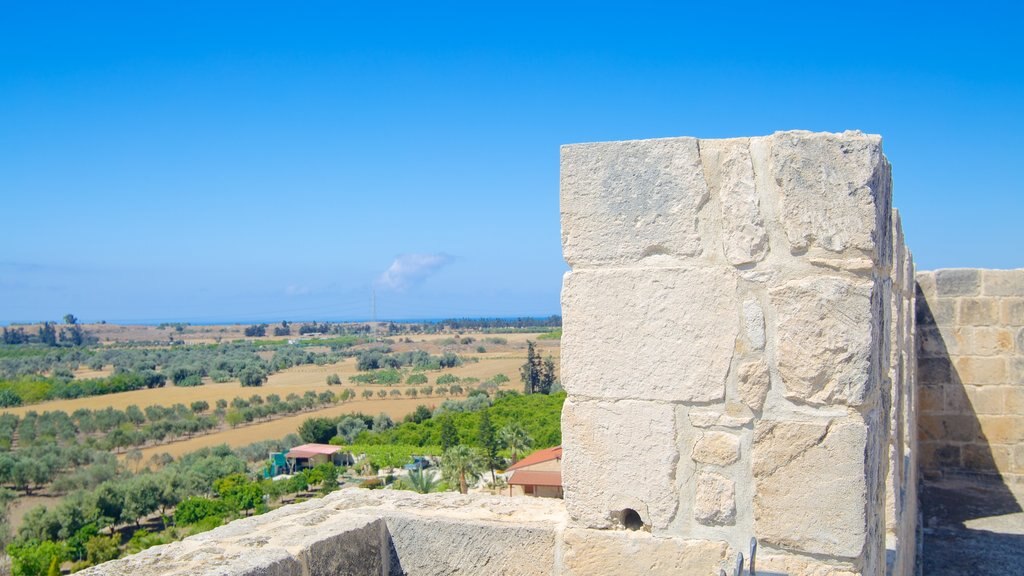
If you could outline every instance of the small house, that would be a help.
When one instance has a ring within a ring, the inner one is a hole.
[[[339,446],[312,443],[297,446],[288,451],[285,455],[293,472],[299,471],[308,468],[312,468],[322,463],[331,462],[337,465],[350,465],[352,461],[351,455]]]
[[[509,495],[520,495],[556,498],[563,498],[563,493],[561,477],[561,467],[562,449],[560,445],[550,448],[536,451],[511,466],[506,470],[505,474],[509,487]]]

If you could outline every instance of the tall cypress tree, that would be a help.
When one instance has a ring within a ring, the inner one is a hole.
[[[492,477],[492,484],[496,482],[495,471],[494,471],[498,456],[498,452],[500,445],[497,435],[491,423],[487,409],[482,411],[481,416],[478,433],[478,443],[483,452],[487,467],[490,469]]]

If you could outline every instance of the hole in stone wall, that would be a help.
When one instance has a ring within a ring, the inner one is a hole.
[[[639,530],[644,528],[644,523],[639,513],[632,509],[627,508],[617,514],[619,520],[623,527],[629,530]]]

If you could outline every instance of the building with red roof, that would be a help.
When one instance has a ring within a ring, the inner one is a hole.
[[[552,448],[539,450],[522,459],[508,468],[505,473],[509,488],[509,495],[523,495],[541,497],[563,498],[561,475],[561,467],[562,449],[560,445]]]

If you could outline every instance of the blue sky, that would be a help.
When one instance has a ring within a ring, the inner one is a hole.
[[[1024,201],[1019,174],[1024,143],[1024,17],[1013,3],[710,3],[696,8],[677,3],[516,2],[507,4],[267,2],[43,3],[1,1],[0,6],[0,200],[4,238],[0,245],[0,322],[56,319],[70,311],[86,321],[340,319],[369,317],[371,288],[376,286],[379,318],[556,314],[562,272],[558,212],[558,145],[571,142],[676,136],[722,137],[766,134],[781,129],[879,132],[894,168],[895,196],[919,267],[1024,267],[1020,238]]]

